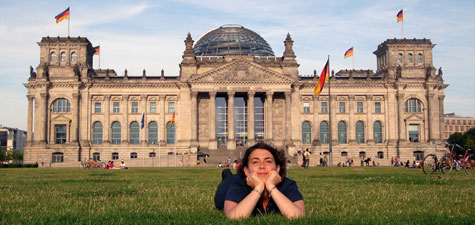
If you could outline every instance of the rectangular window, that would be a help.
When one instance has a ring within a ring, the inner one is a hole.
[[[118,160],[119,158],[119,153],[115,152],[113,153],[112,154],[112,159],[114,160]]]
[[[472,125],[472,120],[469,120],[468,123],[468,125]]]
[[[174,113],[175,111],[175,102],[168,102],[168,113]]]
[[[377,158],[382,159],[384,158],[384,152],[380,151],[381,152],[377,152]]]
[[[62,144],[66,143],[66,125],[55,125],[55,143],[58,144]]]
[[[95,113],[101,113],[101,103],[100,102],[96,102],[95,105]]]
[[[460,120],[457,120],[457,125],[460,125]]]
[[[150,102],[150,113],[156,113],[156,102]]]
[[[310,103],[308,102],[304,102],[303,105],[303,109],[304,113],[310,113]]]
[[[53,153],[52,156],[52,163],[55,163],[64,162],[64,160],[63,153]]]
[[[363,102],[357,102],[357,112],[359,113],[363,113]]]
[[[455,131],[458,132],[459,131],[459,127],[457,126],[455,126]]]
[[[375,113],[381,113],[381,102],[375,102]]]
[[[455,120],[452,120],[452,125],[455,125]]]
[[[449,131],[453,132],[451,131],[453,131],[453,126],[449,126]]]
[[[448,120],[445,121],[447,126],[448,125],[450,124],[450,121]]]
[[[324,113],[328,113],[328,106],[327,102],[321,102],[321,112]]]
[[[345,102],[339,102],[339,112],[341,113],[345,113],[346,109],[345,111]]]
[[[466,120],[463,120],[463,125],[466,125]]]
[[[412,142],[419,142],[419,125],[415,124],[410,124],[408,128],[409,134],[409,141]]]
[[[120,102],[113,102],[113,113],[119,113],[120,111]]]
[[[138,102],[132,102],[131,114],[132,113],[138,113]]]

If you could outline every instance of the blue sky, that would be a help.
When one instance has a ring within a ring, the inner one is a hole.
[[[475,1],[419,1],[415,0],[385,1],[356,1],[344,0],[334,1],[284,0],[254,0],[250,1],[212,0],[189,1],[181,0],[146,1],[137,0],[76,1],[0,0],[0,125],[26,129],[27,113],[27,91],[23,85],[29,77],[29,65],[36,67],[39,63],[39,47],[36,43],[46,36],[67,36],[67,20],[56,25],[54,17],[69,6],[71,7],[71,36],[86,36],[94,45],[101,45],[101,68],[113,68],[121,75],[126,68],[131,75],[141,75],[141,70],[146,69],[148,75],[159,75],[162,68],[167,76],[178,76],[185,36],[189,31],[195,41],[204,33],[225,24],[239,24],[260,34],[270,45],[276,55],[282,55],[286,34],[290,33],[294,41],[294,48],[300,67],[300,74],[312,74],[314,69],[320,72],[329,54],[332,70],[351,69],[351,59],[343,59],[343,53],[353,45],[355,52],[355,69],[376,69],[376,59],[372,52],[376,50],[377,45],[388,39],[401,37],[401,23],[396,23],[396,13],[404,8],[404,33],[406,38],[429,38],[436,45],[433,51],[434,64],[436,68],[442,67],[445,81],[449,86],[445,91],[445,113],[453,112],[463,116],[475,116],[475,61],[473,56],[475,35]],[[95,55],[94,66],[98,67],[98,59]]]

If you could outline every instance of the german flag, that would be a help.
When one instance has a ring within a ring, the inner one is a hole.
[[[403,10],[401,9],[397,14],[397,22],[399,22],[403,21]]]
[[[322,71],[318,81],[317,85],[314,90],[314,95],[317,96],[320,94],[324,86],[325,81],[328,81],[329,79],[329,59],[328,59],[325,66]]]
[[[95,52],[94,53],[93,55],[100,55],[100,46],[95,46],[97,47],[94,47]]]
[[[353,56],[353,47],[352,47],[346,51],[344,55],[344,57],[345,59],[349,57]]]
[[[56,23],[58,23],[65,19],[68,19],[69,21],[70,13],[70,9],[69,7],[61,13],[59,14],[55,17],[56,21]]]
[[[175,121],[175,113],[174,113],[170,122],[170,128],[172,128]]]

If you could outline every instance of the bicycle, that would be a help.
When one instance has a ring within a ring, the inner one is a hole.
[[[434,154],[430,154],[426,156],[425,156],[422,162],[422,169],[425,175],[426,174],[431,174],[438,170],[440,166],[439,166],[440,164],[436,155]]]
[[[449,145],[449,150],[451,146],[452,147],[450,151],[445,154],[441,159],[439,168],[442,174],[450,174],[454,167],[458,171],[463,169],[466,174],[469,175],[475,175],[475,154],[469,153],[473,150],[467,149],[465,149],[460,146],[455,144],[456,145]],[[457,147],[465,151],[464,155],[460,155],[455,152],[453,148]]]

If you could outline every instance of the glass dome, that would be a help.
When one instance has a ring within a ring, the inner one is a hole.
[[[268,43],[258,34],[240,25],[224,25],[216,29],[207,32],[196,41],[193,47],[196,56],[224,56],[233,55],[256,56],[274,56],[274,53]]]

